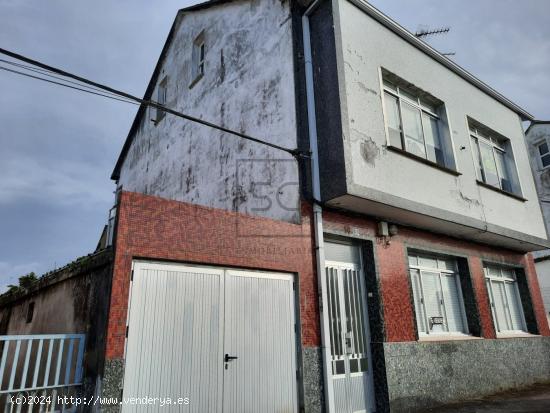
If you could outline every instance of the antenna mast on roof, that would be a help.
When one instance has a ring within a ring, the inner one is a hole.
[[[451,28],[449,27],[443,27],[435,29],[430,29],[426,26],[420,26],[414,34],[417,38],[422,39],[432,36],[437,35],[444,35],[449,33]],[[440,52],[444,56],[454,56],[457,54],[454,52]]]
[[[445,28],[433,29],[420,29],[415,32],[415,36],[418,38],[428,37],[429,36],[442,34],[446,34],[450,31],[450,27],[443,27]]]

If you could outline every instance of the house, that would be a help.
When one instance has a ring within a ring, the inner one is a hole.
[[[113,173],[117,186],[113,273],[102,384],[104,397],[170,399],[184,410],[219,412],[303,411],[308,412],[413,411],[550,379],[550,334],[531,252],[550,247],[531,171],[521,122],[534,117],[362,0],[277,1],[217,0],[179,10],[145,94],[145,99],[225,128],[226,132],[174,116],[146,103],[139,108]],[[123,403],[121,411],[133,411],[137,406]]]
[[[550,121],[532,121],[526,132],[526,136],[531,165],[536,185],[539,195],[544,218],[547,229],[550,227]],[[550,250],[534,251],[533,254],[537,273],[539,278],[539,282],[547,315],[550,323]]]

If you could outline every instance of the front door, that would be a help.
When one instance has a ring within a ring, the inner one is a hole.
[[[246,271],[163,263],[135,262],[128,321],[123,394],[127,402],[122,405],[123,412],[138,411],[253,413],[260,412],[297,412],[293,276],[286,274]]]
[[[352,245],[327,243],[326,251],[325,272],[328,294],[328,305],[331,346],[332,382],[333,382],[336,411],[343,413],[371,412],[375,410],[372,367],[370,348],[370,339],[364,274],[362,268],[359,248]]]

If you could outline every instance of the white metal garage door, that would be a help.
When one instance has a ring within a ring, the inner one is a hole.
[[[123,398],[158,398],[154,405],[124,404],[122,409],[126,412],[138,410],[157,411],[220,412],[297,412],[293,277],[286,274],[231,270],[171,264],[135,262],[131,294]],[[169,399],[178,405],[160,406]]]

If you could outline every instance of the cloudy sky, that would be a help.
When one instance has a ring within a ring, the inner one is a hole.
[[[136,110],[134,106],[84,94],[19,76],[0,70],[0,288],[16,281],[17,277],[31,271],[41,274],[94,250],[112,203],[114,186],[109,177]],[[92,1],[58,0],[0,0],[0,46],[137,95],[143,94],[173,19],[177,10],[195,1],[98,0]],[[430,40],[440,51],[456,53],[454,60],[541,119],[550,119],[550,26],[547,21],[550,11],[550,0],[371,0],[374,5],[412,31],[425,27],[451,26],[451,33]]]

